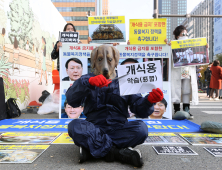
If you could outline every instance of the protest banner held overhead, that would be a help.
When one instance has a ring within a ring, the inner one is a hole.
[[[179,40],[171,41],[172,52],[173,56],[173,63],[174,67],[188,66],[191,65],[202,65],[207,64],[209,63],[209,59],[208,50],[206,47],[207,43],[206,38],[192,38],[194,39]]]
[[[88,17],[88,19],[89,37],[90,37],[92,41],[90,42],[95,43],[100,43],[119,42],[126,42],[125,20],[125,16],[102,16],[100,17]]]
[[[166,23],[167,19],[165,18],[163,19],[130,19],[129,28],[129,40],[131,44],[165,44],[164,40],[166,39],[167,21]]]

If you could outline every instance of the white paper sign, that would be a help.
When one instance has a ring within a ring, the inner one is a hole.
[[[160,62],[161,61],[158,60],[154,61],[138,63],[137,63],[122,65],[118,65],[117,67],[118,73],[118,77],[128,74],[128,75],[119,79],[120,95],[128,95],[132,94],[143,93],[152,91],[152,89],[160,88],[162,91],[162,85],[163,87],[161,68]]]

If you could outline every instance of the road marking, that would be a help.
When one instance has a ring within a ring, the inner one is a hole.
[[[208,114],[222,114],[222,111],[201,111]]]
[[[190,108],[199,108],[200,109],[204,108],[208,108],[211,109],[209,108],[213,109],[211,108],[215,109],[222,108],[222,106],[190,106]]]
[[[197,105],[194,106],[207,106],[205,105],[214,106],[221,106],[222,104],[222,103],[200,103]],[[191,104],[191,106],[192,106],[192,105]]]

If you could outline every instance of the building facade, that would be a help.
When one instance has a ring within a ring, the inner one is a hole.
[[[158,5],[159,14],[165,14],[167,15],[172,14],[185,15],[187,11],[187,0],[158,0],[159,7]],[[167,19],[167,38],[168,40],[172,40],[174,39],[173,32],[176,27],[181,24],[181,22],[185,19],[181,17],[166,17]]]
[[[207,38],[207,40],[209,47],[209,58],[211,62],[213,60],[214,52],[214,23],[213,18],[204,18],[190,17],[192,18],[188,18],[183,21],[182,24],[186,26],[188,31],[189,35],[190,38],[205,37]],[[201,2],[191,11],[190,15],[214,15],[214,0],[205,0]]]
[[[75,27],[77,31],[80,34],[80,38],[81,42],[85,44],[88,43],[88,20],[87,15],[90,10],[91,16],[95,16],[108,15],[109,13],[109,0],[51,0],[57,9],[64,18],[68,23],[72,23]]]

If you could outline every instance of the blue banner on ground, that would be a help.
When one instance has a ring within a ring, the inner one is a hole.
[[[0,132],[52,132],[67,132],[68,124],[73,120],[71,119],[6,119],[0,121]],[[148,126],[149,132],[161,132],[165,133],[170,132],[201,132],[200,125],[194,123],[188,120],[158,120],[142,119],[146,124]],[[128,120],[131,121],[135,121],[137,120],[131,119]]]

